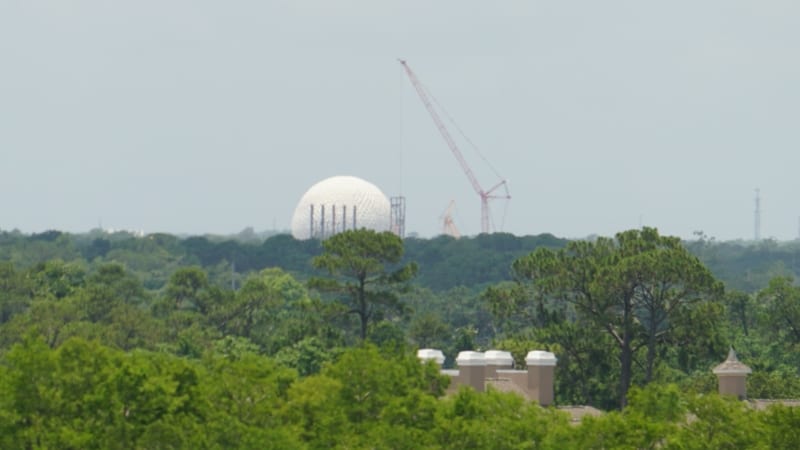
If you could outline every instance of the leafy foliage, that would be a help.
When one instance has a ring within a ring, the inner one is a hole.
[[[344,231],[323,241],[323,254],[313,259],[313,264],[316,268],[325,270],[334,278],[313,278],[309,285],[324,292],[332,293],[346,305],[348,313],[357,315],[360,321],[360,339],[366,339],[369,323],[384,313],[391,311],[403,313],[404,309],[398,294],[417,273],[417,264],[409,263],[396,268],[389,267],[400,263],[403,253],[402,240],[391,232],[376,232],[372,230],[362,229]]]
[[[705,238],[687,244],[645,228],[589,241],[568,242],[548,235],[520,237],[502,234],[463,238],[407,239],[361,234],[352,241],[297,241],[286,235],[264,238],[248,231],[232,237],[137,236],[98,231],[79,236],[54,231],[33,235],[0,231],[0,448],[709,448],[793,448],[797,445],[798,413],[777,402],[764,410],[715,395],[717,383],[710,369],[722,360],[729,344],[753,370],[747,386],[751,398],[800,398],[800,343],[793,329],[798,301],[796,244],[717,243]],[[555,408],[543,409],[512,394],[461,389],[444,396],[449,381],[434,364],[421,365],[412,351],[418,347],[442,348],[450,366],[459,350],[499,348],[512,351],[520,368],[529,349],[543,349],[557,353],[556,404],[589,404],[608,410],[619,407],[624,347],[619,343],[626,326],[630,345],[630,388],[625,408],[575,423]],[[359,268],[364,269],[368,319],[364,343],[360,318],[346,312],[358,307]],[[723,295],[717,279],[725,281],[728,292]]]

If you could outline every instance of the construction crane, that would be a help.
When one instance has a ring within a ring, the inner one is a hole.
[[[475,175],[462,154],[459,148],[447,129],[444,123],[431,102],[430,97],[415,74],[410,68],[405,60],[399,59],[407,75],[424,105],[428,111],[443,138],[460,165],[476,193],[479,195],[481,202],[481,233],[489,233],[490,229],[490,218],[489,199],[510,199],[506,180],[503,179],[488,190],[482,188]],[[502,188],[503,190],[500,194],[496,193]]]
[[[453,219],[452,213],[455,207],[455,201],[452,199],[447,208],[443,214],[440,218],[443,224],[442,230],[442,234],[450,236],[456,239],[460,239],[461,235]]]

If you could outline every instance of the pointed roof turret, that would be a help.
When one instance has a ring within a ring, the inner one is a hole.
[[[729,352],[727,359],[713,369],[713,373],[719,375],[746,375],[752,373],[752,369],[740,362],[733,348],[731,346]]]

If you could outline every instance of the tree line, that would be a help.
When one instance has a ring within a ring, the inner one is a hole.
[[[65,261],[83,260],[88,263],[118,262],[141,278],[148,289],[162,289],[174,268],[194,265],[202,267],[214,281],[228,284],[249,273],[271,267],[279,267],[301,279],[307,278],[313,269],[309,260],[322,252],[322,244],[316,240],[297,241],[287,234],[265,235],[246,230],[236,235],[224,236],[196,236],[182,237],[161,233],[156,233],[141,237],[124,231],[106,232],[98,229],[83,234],[73,234],[56,231],[28,234],[17,231],[0,231],[0,260],[13,262],[19,269],[56,258]],[[482,289],[486,286],[510,279],[510,266],[513,261],[541,247],[556,249],[565,247],[570,240],[547,234],[532,236],[515,236],[504,232],[457,239],[442,235],[431,239],[409,238],[404,240],[404,261],[417,263],[421,269],[413,283],[438,292],[461,287]],[[694,239],[683,242],[686,248],[706,265],[715,277],[731,288],[750,293],[766,287],[770,279],[779,276],[800,277],[800,241],[778,242],[773,240],[751,241],[719,241],[698,230]],[[596,236],[582,240],[593,241]]]
[[[432,347],[444,350],[450,366],[459,350],[499,348],[511,351],[521,366],[528,349],[552,350],[559,358],[556,381],[556,403],[590,405],[606,410],[623,409],[621,415],[602,416],[625,422],[641,387],[668,387],[699,397],[716,391],[716,380],[709,370],[723,359],[731,345],[754,371],[747,382],[751,398],[799,398],[800,291],[785,264],[755,291],[737,290],[719,278],[704,260],[724,253],[709,240],[687,243],[646,228],[588,240],[562,242],[550,236],[521,239],[501,234],[468,239],[401,240],[391,234],[352,230],[319,243],[275,236],[258,243],[155,235],[136,237],[124,235],[76,236],[55,232],[29,236],[0,232],[0,356],[9,369],[11,355],[36,345],[56,354],[71,342],[95,345],[117,355],[144,355],[201,365],[244,354],[291,373],[295,380],[317,379],[351,352],[370,344],[413,361],[413,348]],[[255,255],[265,247],[281,249],[273,256],[287,265],[247,271],[227,260],[205,262],[185,247],[248,249]],[[437,273],[438,261],[474,256],[461,264],[461,270],[480,270],[483,255],[494,269],[456,286],[425,284],[425,272]],[[682,411],[697,415],[690,407],[694,397],[681,397]],[[765,251],[787,252],[789,247],[764,245]],[[503,257],[508,263],[502,271],[497,267]],[[420,262],[409,255],[412,248]]]

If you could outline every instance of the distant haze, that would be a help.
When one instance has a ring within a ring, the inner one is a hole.
[[[565,237],[606,235],[645,224],[688,239],[696,229],[721,240],[753,238],[755,188],[761,189],[761,236],[786,240],[798,237],[800,177],[800,57],[800,2],[727,0],[651,2],[623,1],[378,1],[356,0],[191,1],[5,0],[0,9],[0,229],[85,231],[97,227],[178,233],[234,233],[246,227],[288,229],[295,204],[313,183],[333,175],[355,175],[376,184],[388,195],[407,196],[407,229],[428,237],[441,232],[441,216],[452,199],[456,204],[455,223],[464,235],[480,231],[479,200],[395,59],[402,56],[508,184],[512,195],[503,221],[503,203],[493,204],[494,223],[515,234],[551,233]],[[485,163],[464,141],[458,143],[484,188],[499,181]]]

